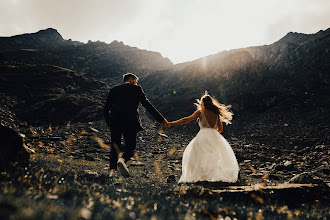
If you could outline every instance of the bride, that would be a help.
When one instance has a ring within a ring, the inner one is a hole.
[[[223,130],[222,122],[230,125],[233,113],[229,111],[230,106],[226,106],[220,103],[214,98],[209,95],[206,91],[205,94],[196,102],[197,110],[192,115],[169,123],[168,126],[185,124],[198,118],[198,122],[200,127],[200,130],[194,139],[189,143],[184,152],[182,162],[182,175],[178,183],[186,182],[209,181],[236,182],[238,178],[239,167],[234,153],[226,139],[220,134]]]

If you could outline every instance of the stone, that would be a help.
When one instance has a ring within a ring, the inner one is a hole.
[[[287,182],[289,183],[309,184],[321,184],[325,183],[319,178],[315,176],[308,172],[304,172],[296,175]]]
[[[287,161],[284,163],[284,167],[285,165],[286,167],[292,164],[292,162],[291,161]]]
[[[139,161],[132,161],[130,164],[130,166],[145,166],[145,164]]]
[[[169,175],[167,178],[167,183],[175,183],[176,181],[176,179],[174,175]]]
[[[30,154],[28,151],[29,149],[24,147],[23,137],[17,132],[11,128],[0,125],[0,144],[1,142],[0,149],[0,169],[3,170],[8,170],[13,168],[17,166],[18,167],[24,167],[28,166]]]

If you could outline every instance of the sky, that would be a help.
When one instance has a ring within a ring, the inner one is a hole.
[[[161,53],[163,57],[167,57],[174,63],[179,63],[197,59],[226,50],[269,44],[273,43],[283,37],[289,32],[296,32],[310,34],[330,28],[330,0],[0,0],[0,36],[10,36],[36,32],[42,29],[54,28],[61,34],[63,38],[86,43],[90,40],[110,43],[115,40],[120,41],[127,45]]]

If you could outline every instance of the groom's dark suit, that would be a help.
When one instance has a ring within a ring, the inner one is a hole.
[[[139,117],[138,110],[139,103],[141,103],[156,120],[161,123],[166,119],[154,108],[154,107],[149,101],[146,97],[141,87],[137,85],[127,83],[122,85],[113,87],[110,91],[108,95],[104,109],[104,114],[107,125],[110,127],[111,133],[111,141],[110,164],[110,169],[117,169],[117,164],[118,156],[115,147],[115,143],[120,149],[121,139],[121,135],[123,135],[126,147],[126,150],[122,157],[127,161],[133,156],[136,145],[136,136],[137,132],[142,130],[141,122]]]

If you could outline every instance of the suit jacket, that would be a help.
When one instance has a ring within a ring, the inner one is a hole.
[[[138,109],[140,103],[144,106],[151,115],[160,123],[164,121],[164,117],[159,113],[146,97],[140,85],[127,84],[116,86],[111,89],[107,97],[106,103],[104,109],[104,115],[107,125],[112,129],[118,127],[131,130],[139,131],[143,130],[139,116]]]

